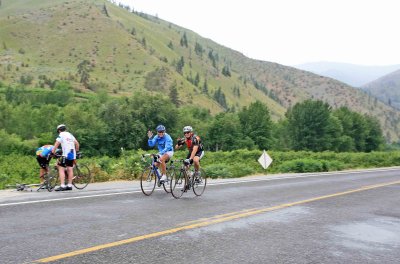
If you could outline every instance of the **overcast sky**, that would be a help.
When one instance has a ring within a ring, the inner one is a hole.
[[[308,62],[325,61],[341,62],[365,65],[383,65],[400,64],[400,0],[394,0],[223,0],[115,0],[118,2],[129,5],[137,11],[153,15],[193,31],[218,43],[238,51],[251,58],[279,63],[286,65],[294,65]]]

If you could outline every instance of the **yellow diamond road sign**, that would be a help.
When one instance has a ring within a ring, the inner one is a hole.
[[[263,153],[258,160],[258,161],[264,169],[267,169],[270,164],[271,164],[273,160],[272,159],[267,153],[264,149]]]

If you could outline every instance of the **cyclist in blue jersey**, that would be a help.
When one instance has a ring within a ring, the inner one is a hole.
[[[40,167],[40,184],[43,184],[44,182],[44,174],[47,172],[49,163],[51,159],[51,157],[50,155],[54,146],[52,145],[45,145],[36,149],[36,158],[38,163]]]
[[[160,180],[161,184],[167,180],[166,171],[166,162],[172,157],[174,153],[173,148],[173,141],[170,135],[166,133],[166,131],[165,126],[161,125],[156,126],[157,135],[153,137],[153,133],[149,130],[147,134],[149,139],[148,138],[148,143],[149,147],[153,147],[157,144],[158,149],[160,158],[159,159],[159,164],[157,161],[156,165],[158,168],[161,164],[161,169],[162,175]]]

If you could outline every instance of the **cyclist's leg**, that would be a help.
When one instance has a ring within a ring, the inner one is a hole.
[[[162,155],[159,160],[160,160],[160,163],[162,175],[166,175],[166,162],[168,162],[173,155],[173,152],[171,151],[169,152],[167,152]]]
[[[204,155],[204,151],[200,151],[199,153],[198,151],[193,159],[194,167],[196,172],[198,172],[200,169],[200,161]]]
[[[40,173],[39,171],[40,180],[40,184],[43,184],[44,182],[44,176],[47,171],[46,168],[48,164],[47,161],[47,159],[38,155],[36,158],[38,163],[40,167]]]
[[[73,169],[74,164],[74,160],[66,160],[66,165],[68,177],[68,186],[71,187],[72,187],[72,181],[74,176]]]

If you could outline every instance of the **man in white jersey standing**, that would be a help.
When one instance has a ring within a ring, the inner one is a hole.
[[[79,143],[72,134],[66,131],[66,125],[62,124],[56,127],[59,134],[54,144],[54,148],[52,150],[53,155],[57,149],[61,144],[62,152],[62,156],[57,164],[59,173],[60,180],[61,184],[59,188],[55,189],[55,191],[65,191],[72,190],[73,171],[73,167],[75,162],[76,156],[76,152],[79,151]],[[68,179],[68,183],[69,184],[65,185],[65,168],[67,169]]]

